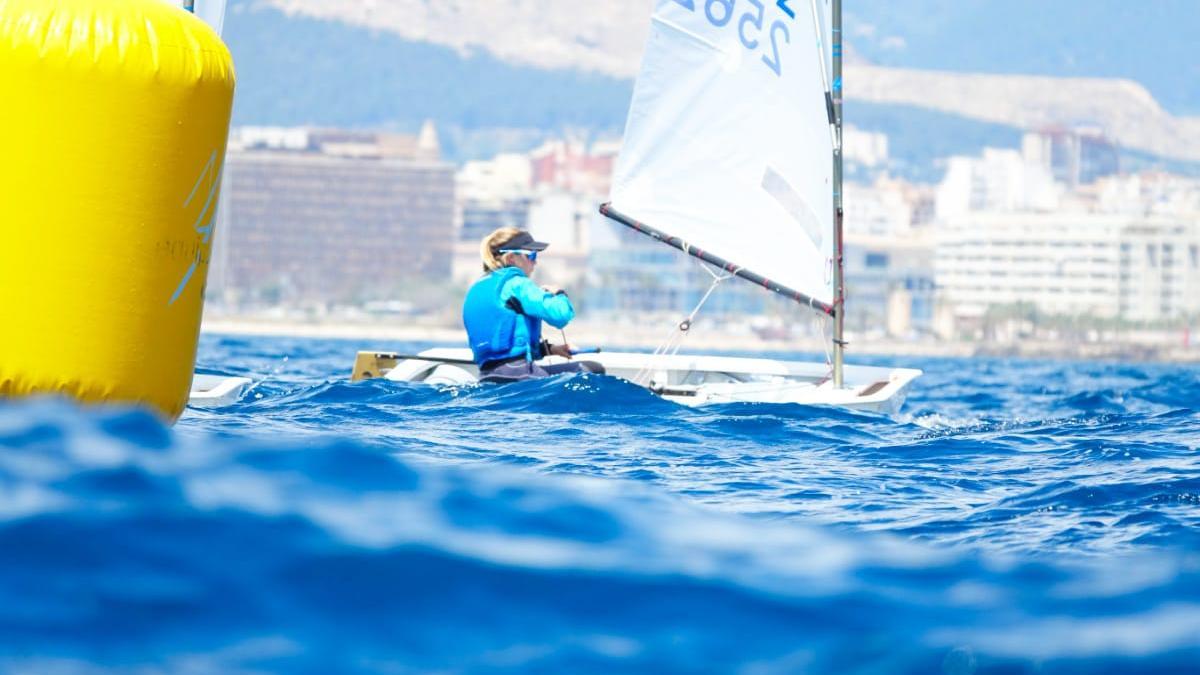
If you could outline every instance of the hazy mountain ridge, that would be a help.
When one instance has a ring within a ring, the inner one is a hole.
[[[1065,77],[1129,79],[1142,84],[1171,113],[1178,116],[1200,116],[1200,60],[1196,59],[1196,34],[1200,29],[1200,4],[1193,0],[1153,0],[1145,3],[1122,0],[872,0],[845,0],[847,40],[857,53],[875,65],[924,70]]]
[[[979,120],[1026,129],[1065,123],[1099,124],[1122,145],[1164,157],[1188,161],[1200,161],[1200,118],[1178,118],[1167,113],[1142,85],[1128,80],[967,74],[860,66],[847,69],[847,98],[872,102],[914,105]]]
[[[585,3],[538,0],[319,0],[266,0],[287,13],[340,21],[355,25],[391,32],[407,39],[449,46],[465,54],[484,50],[510,63],[548,68],[566,68],[586,70],[624,78],[635,75],[648,28],[648,21],[652,0],[607,0]]]
[[[636,72],[652,0],[614,0],[586,5],[525,0],[440,0],[234,0],[230,37],[245,86],[255,79],[256,92],[241,86],[238,119],[258,123],[413,124],[412,118],[424,115],[464,127],[558,128],[569,127],[619,132],[628,100],[628,75]],[[858,59],[847,67],[847,101],[921,108],[1019,129],[1054,123],[1095,123],[1107,128],[1124,146],[1176,159],[1200,162],[1200,119],[1170,116],[1142,85],[1129,80],[1001,75],[984,76],[871,66]],[[852,44],[873,56],[895,39],[873,25]],[[263,18],[274,13],[274,7],[288,14],[287,30],[302,28],[306,38],[289,40],[281,27]],[[942,22],[960,21],[970,8],[995,4],[956,2]],[[238,32],[238,22],[267,23],[278,35],[262,35],[258,29]],[[304,84],[288,84],[292,68],[313,71]],[[339,92],[309,96],[319,83]],[[854,0],[855,7],[868,8],[876,0]],[[901,27],[912,18],[893,10]],[[851,36],[867,24],[847,23]],[[1096,0],[1098,13],[1113,1]],[[921,29],[936,37],[937,27]],[[924,0],[933,6],[949,0]]]
[[[457,126],[465,130],[482,128],[539,129],[550,132],[564,128],[602,129],[619,132],[631,93],[630,81],[574,70],[548,70],[507,63],[484,51],[467,55],[445,46],[408,40],[387,31],[373,31],[349,24],[297,15],[288,16],[260,0],[233,0],[224,36],[237,63],[238,85],[234,108],[234,124],[271,125],[314,125],[393,128],[415,132],[425,118],[436,120],[442,128]]]
[[[1147,4],[1123,0],[985,0],[845,0],[845,18],[848,52],[873,65],[924,70],[1043,76],[1132,79],[1146,87],[1175,114],[1200,115],[1200,60],[1195,58],[1195,34],[1200,28],[1200,5],[1193,0],[1155,0]],[[542,67],[582,69],[627,78],[636,74],[654,0],[608,0],[585,3],[529,0],[263,0],[285,11],[388,31],[408,39],[446,45],[464,52],[485,50],[510,63]]]

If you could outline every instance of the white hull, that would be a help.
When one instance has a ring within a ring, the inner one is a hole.
[[[650,354],[611,352],[578,357],[602,364],[610,375],[638,383],[664,398],[689,406],[731,402],[788,403],[807,405],[829,405],[889,414],[897,413],[904,400],[907,387],[922,371],[913,369],[847,365],[844,372],[845,388],[834,388],[827,364],[766,359],[691,355],[656,356]],[[355,379],[381,375],[391,380],[437,384],[465,384],[478,382],[478,370],[474,365],[412,359],[395,359],[386,354],[363,353],[359,354],[359,364],[373,360],[377,367],[368,374],[356,365]],[[419,353],[430,358],[469,361],[472,355],[468,349],[438,348]],[[547,363],[563,360],[552,356]]]
[[[209,408],[229,406],[237,402],[245,392],[252,382],[251,378],[241,377],[199,374],[195,374],[193,380],[188,402],[189,407]]]

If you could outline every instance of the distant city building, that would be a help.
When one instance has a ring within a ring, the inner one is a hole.
[[[607,195],[610,191],[612,174],[620,144],[612,143],[595,143],[590,149],[582,142],[567,140],[556,140],[548,142],[530,154],[533,170],[532,183],[534,187],[543,186],[599,198]]]
[[[1200,242],[1200,224],[1196,219],[1079,213],[1034,214],[974,213],[943,223],[939,229],[935,265],[936,282],[941,298],[961,321],[980,318],[992,307],[1028,304],[1047,315],[1080,316],[1137,321],[1165,320],[1200,314]]]
[[[1200,221],[1200,180],[1157,172],[1107,177],[1098,181],[1094,185],[1078,191],[1082,201],[1094,211],[1109,213],[1148,214],[1191,216]]]
[[[520,229],[528,229],[529,214],[534,200],[532,195],[485,199],[465,199],[460,201],[461,215],[461,225],[456,240],[477,244],[486,236],[498,228],[509,227]]]
[[[488,160],[467,161],[457,173],[458,192],[463,199],[499,199],[528,196],[533,186],[533,164],[527,155],[512,153],[505,153]]]
[[[342,157],[381,158],[438,161],[440,157],[440,148],[435,127],[432,123],[427,121],[417,136],[372,131],[307,128],[303,127],[238,127],[231,132],[228,149],[232,151],[248,151],[259,150],[285,152],[289,151],[311,153]]]
[[[905,182],[881,177],[870,185],[849,181],[844,184],[845,234],[851,236],[888,237],[907,234],[913,226],[914,216],[919,205],[920,193]]]
[[[906,337],[916,333],[931,332],[935,300],[934,259],[934,240],[926,228],[898,236],[848,235],[845,242],[845,277],[847,310],[846,327],[852,330],[865,333],[887,333],[897,337]]]
[[[436,136],[429,126],[417,137],[354,131],[286,129],[243,129],[236,132],[225,162],[212,290],[232,302],[314,304],[387,299],[415,280],[445,282],[450,277],[450,254],[454,232],[454,168],[437,158]]]
[[[843,132],[844,159],[848,162],[855,162],[869,168],[885,167],[889,160],[889,144],[887,135],[880,132],[871,132],[860,129],[852,125],[846,125]]]
[[[916,229],[930,226],[936,222],[937,214],[937,200],[936,187],[928,185],[908,185],[908,201],[911,206],[911,226]]]
[[[539,259],[539,279],[547,283],[566,288],[577,288],[582,284],[587,271],[591,234],[591,223],[597,212],[598,204],[594,198],[561,191],[541,191],[535,199],[529,212],[528,229],[538,239],[552,244],[546,255]]]
[[[1120,271],[1121,277],[1120,316],[1126,320],[1147,322],[1200,316],[1200,234],[1200,220],[1185,222],[1173,219],[1149,218],[1132,223],[1123,230],[1120,246]]]
[[[458,241],[478,243],[484,236],[501,227],[527,228],[530,208],[533,200],[532,189],[532,164],[527,156],[518,154],[502,154],[491,160],[466,162],[457,175],[457,199],[461,215]]]
[[[1060,127],[1048,127],[1025,134],[1022,144],[1022,154],[1027,162],[1051,171],[1055,180],[1070,187],[1091,184],[1102,177],[1114,175],[1120,172],[1119,152],[1114,142],[1105,136],[1100,128],[1081,126],[1072,128]]]
[[[1048,170],[1036,164],[1028,163],[1017,151],[991,148],[985,148],[981,157],[949,157],[946,173],[936,192],[936,215],[939,220],[953,219],[974,212],[999,212],[1052,211],[1058,208],[1061,190],[1056,186]]]

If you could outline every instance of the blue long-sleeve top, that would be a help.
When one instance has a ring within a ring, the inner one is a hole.
[[[501,289],[500,302],[505,305],[514,298],[519,302],[522,312],[528,316],[542,320],[556,328],[564,328],[574,317],[575,313],[572,303],[565,293],[551,293],[538,286],[518,268],[508,268],[517,272]]]

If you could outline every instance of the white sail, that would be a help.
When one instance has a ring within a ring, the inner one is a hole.
[[[832,304],[833,206],[832,135],[825,94],[828,77],[824,29],[829,15],[814,20],[817,5],[826,6],[828,0],[656,0],[651,30],[628,117],[623,146],[614,173],[612,200],[615,210],[826,304]]]

